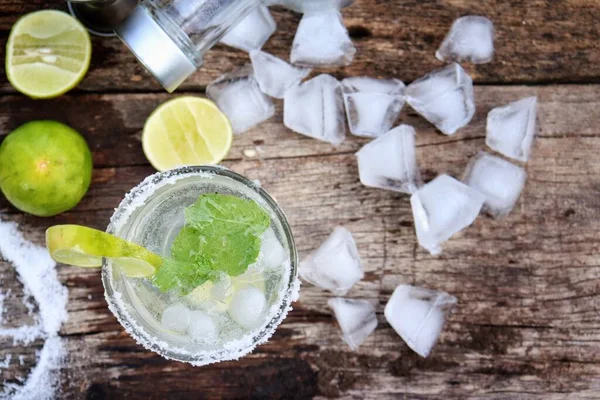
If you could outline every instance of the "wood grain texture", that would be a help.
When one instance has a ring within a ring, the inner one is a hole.
[[[360,184],[354,154],[367,141],[351,136],[338,148],[289,132],[282,124],[281,102],[277,102],[277,116],[236,139],[225,166],[261,182],[288,214],[301,256],[305,256],[322,242],[336,225],[345,225],[354,233],[367,275],[348,295],[375,303],[380,325],[358,352],[351,352],[340,339],[338,328],[326,304],[329,294],[307,284],[302,287],[301,298],[271,341],[240,361],[199,368],[168,361],[139,347],[124,331],[107,308],[98,271],[59,267],[60,280],[69,288],[69,320],[61,330],[70,358],[61,372],[62,399],[314,398],[401,399],[600,399],[600,266],[598,255],[600,191],[600,99],[599,2],[582,0],[552,1],[392,1],[360,0],[343,14],[360,51],[353,66],[330,71],[339,77],[350,75],[396,76],[409,81],[438,65],[432,55],[454,17],[470,13],[490,15],[498,27],[498,54],[494,63],[469,69],[475,76],[477,112],[472,123],[454,136],[443,136],[407,107],[399,119],[417,128],[418,162],[427,181],[444,172],[460,178],[469,158],[484,148],[485,118],[491,108],[529,95],[539,95],[540,132],[527,168],[528,182],[515,211],[501,222],[482,216],[474,225],[450,241],[440,257],[432,257],[417,245],[408,196],[364,187]],[[153,171],[141,151],[140,136],[145,119],[158,104],[169,99],[116,40],[94,39],[94,65],[78,91],[51,101],[34,101],[16,94],[2,81],[0,88],[0,139],[27,120],[48,118],[66,122],[85,136],[94,154],[94,181],[89,193],[77,208],[54,218],[41,219],[21,214],[0,197],[0,218],[18,222],[28,238],[42,245],[44,228],[57,223],[78,223],[102,229],[125,193]],[[408,283],[448,291],[460,300],[431,356],[425,360],[412,353],[384,320],[383,308],[398,283]],[[201,91],[211,79],[246,60],[245,54],[222,47],[215,50],[207,60],[207,67],[187,82],[182,93]],[[13,291],[5,306],[5,325],[14,326],[28,322],[21,285],[9,263],[0,261],[0,288]],[[0,376],[13,381],[27,374],[42,343],[16,349],[9,340],[0,337],[0,359],[10,353],[24,356],[24,365],[14,362]],[[5,34],[20,13],[44,7],[62,6],[62,2],[0,0],[0,30]],[[298,15],[279,9],[273,9],[281,29],[266,48],[281,57],[287,54]]]
[[[424,398],[525,399],[596,398],[600,383],[600,352],[597,245],[600,165],[595,159],[600,150],[600,133],[594,122],[600,120],[600,86],[591,85],[542,87],[477,87],[478,110],[474,122],[453,137],[442,136],[411,111],[402,112],[401,121],[416,126],[419,163],[427,180],[444,171],[459,177],[471,156],[484,147],[485,115],[496,105],[533,94],[539,95],[541,128],[532,159],[527,166],[529,181],[516,210],[502,222],[480,216],[475,225],[449,242],[441,257],[432,257],[417,246],[407,196],[361,187],[353,154],[365,141],[351,137],[338,148],[294,134],[282,127],[280,112],[273,120],[237,138],[227,166],[262,183],[288,214],[302,256],[314,249],[337,224],[344,224],[354,233],[366,270],[366,278],[352,289],[349,296],[370,299],[377,307],[380,326],[356,354],[341,343],[335,323],[325,304],[330,295],[306,284],[300,300],[272,340],[243,360],[199,369],[164,360],[134,344],[107,309],[98,272],[61,267],[60,278],[70,289],[69,321],[61,330],[70,351],[70,364],[62,371],[64,398],[110,398],[128,396],[135,398],[243,397],[308,398],[314,396],[368,398]],[[102,228],[125,192],[151,172],[139,148],[139,132],[148,113],[168,96],[151,94],[68,95],[49,104],[28,101],[16,96],[4,96],[0,101],[3,134],[33,115],[54,115],[82,131],[93,148],[96,168],[91,192],[75,210],[47,220],[21,215],[0,199],[0,210],[6,218],[21,223],[29,238],[41,243],[43,228],[56,223],[80,223]],[[423,361],[405,346],[382,317],[383,306],[398,283],[410,283],[445,290],[458,297],[459,304],[431,357]],[[1,266],[3,286],[9,284],[19,294],[19,284],[5,262]],[[103,118],[83,118],[84,110],[104,110]],[[244,149],[259,149],[260,160],[244,157]],[[20,366],[13,365],[10,373],[18,375]],[[8,345],[5,352],[16,352]]]
[[[365,74],[370,76],[393,77],[409,82],[440,66],[434,55],[454,19],[467,14],[486,15],[494,21],[497,32],[495,60],[489,64],[467,67],[478,83],[510,84],[521,83],[600,83],[600,3],[593,0],[570,0],[558,1],[540,0],[518,1],[440,0],[420,1],[359,0],[342,13],[358,50],[354,63],[350,67],[325,70],[340,78]],[[118,39],[93,38],[93,65],[78,90],[98,92],[135,91],[163,91]],[[204,67],[182,86],[183,90],[199,91],[223,73],[249,61],[246,53],[224,46],[218,46],[206,56]],[[0,48],[4,48],[7,32],[18,17],[24,13],[44,8],[67,9],[64,0],[1,0],[0,5]],[[289,59],[289,53],[300,15],[280,8],[271,8],[278,25],[278,31],[265,46],[265,50],[285,59]],[[0,82],[0,92],[13,92],[12,87],[7,82]]]

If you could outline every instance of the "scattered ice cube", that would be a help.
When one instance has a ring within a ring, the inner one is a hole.
[[[207,88],[207,96],[214,101],[222,112],[227,116],[231,123],[233,129],[236,134],[240,134],[263,122],[272,117],[275,113],[275,108],[272,102],[260,89],[259,85],[254,77],[252,66],[249,64],[235,71],[225,74],[212,83]]]
[[[234,293],[229,310],[230,317],[238,324],[246,328],[254,328],[260,321],[266,306],[266,299],[264,293],[258,289],[252,286],[248,286]]]
[[[441,244],[460,231],[473,223],[479,214],[485,200],[485,196],[477,191],[447,175],[441,175],[418,190],[411,198],[411,203],[417,237],[420,245],[435,255],[441,253]]]
[[[190,319],[190,310],[184,305],[180,303],[175,303],[164,310],[161,319],[161,323],[163,327],[170,330],[181,333],[186,331],[188,327]]]
[[[405,87],[404,83],[397,79],[381,80],[365,77],[346,78],[341,82],[350,130],[355,136],[376,137],[390,130],[400,113],[405,101],[404,97]]]
[[[407,87],[406,94],[408,103],[420,114],[446,135],[452,135],[459,129],[467,125],[471,120],[475,112],[474,94],[472,80],[460,65],[453,63],[441,69],[436,70],[415,81]]]
[[[506,156],[523,162],[528,161],[537,127],[537,97],[525,98],[502,107],[495,108],[489,112],[487,119],[487,131],[486,144],[494,150]]]
[[[217,326],[211,317],[204,312],[195,310],[190,312],[189,324],[187,328],[187,332],[190,337],[197,340],[202,341],[212,341],[217,338],[218,330]]]
[[[281,5],[296,12],[305,13],[317,13],[326,11],[339,10],[354,3],[354,0],[266,0],[266,5]]]
[[[475,64],[482,64],[490,62],[493,58],[494,54],[494,25],[488,18],[481,16],[466,16],[456,20],[453,24],[449,32],[436,53],[436,58],[442,61],[471,62]]]
[[[420,173],[416,162],[415,133],[414,128],[408,125],[400,125],[364,146],[357,154],[360,179],[365,186],[397,191],[411,194],[415,192],[421,184]]]
[[[464,181],[467,185],[485,195],[485,208],[488,213],[497,218],[508,215],[513,208],[517,201],[525,184],[526,178],[526,173],[524,169],[498,157],[489,154],[481,151],[470,163],[466,171]]]
[[[260,265],[267,269],[273,269],[281,266],[287,257],[286,252],[272,228],[269,228],[263,235],[261,248]]]
[[[376,328],[378,323],[373,305],[369,302],[365,300],[358,300],[338,298],[333,298],[328,301],[328,305],[333,309],[336,318],[342,332],[342,337],[352,350],[356,350]]]
[[[262,91],[269,96],[282,99],[289,88],[299,85],[302,80],[311,73],[311,69],[301,68],[297,68],[292,66],[286,62],[270,54],[257,50],[251,52],[250,56],[254,69],[256,79]]]
[[[350,232],[346,229],[342,227],[337,227],[321,246],[302,262],[299,267],[299,274],[306,281],[316,286],[329,291],[338,296],[344,295],[351,289],[353,285],[364,277],[364,274],[357,248],[354,240]]]
[[[220,42],[229,46],[243,50],[248,52],[262,48],[263,46],[273,34],[276,29],[276,23],[270,13],[266,6],[259,6],[246,17],[237,25],[230,30],[221,40]]]
[[[322,74],[296,87],[290,89],[286,92],[284,100],[284,122],[285,126],[296,132],[337,145],[344,141],[346,129],[341,84],[330,75]]]
[[[344,66],[352,63],[356,50],[350,38],[339,11],[334,10],[315,14],[305,14],[300,23],[293,42],[291,54],[291,62],[296,65],[309,66]]]
[[[412,350],[423,357],[428,357],[443,328],[447,314],[453,309],[457,302],[456,298],[446,293],[442,292],[419,288],[407,285],[400,285],[395,290],[385,308],[384,313],[387,321]]]

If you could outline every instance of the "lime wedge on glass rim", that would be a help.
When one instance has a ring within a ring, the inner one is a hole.
[[[94,268],[101,267],[104,258],[121,267],[128,277],[139,278],[152,276],[162,264],[163,260],[160,256],[139,245],[129,242],[107,233],[87,227],[75,225],[57,225],[49,228],[46,232],[46,246],[52,258],[59,263],[76,266]]]
[[[87,72],[90,64],[92,47],[90,37],[84,26],[72,16],[63,12],[51,10],[44,10],[27,14],[17,21],[13,26],[8,39],[6,49],[6,68],[7,78],[16,90],[32,98],[43,99],[56,97],[65,93],[78,85]]]

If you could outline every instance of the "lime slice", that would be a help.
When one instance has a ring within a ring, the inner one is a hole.
[[[6,70],[8,79],[15,89],[24,94],[33,98],[52,98],[63,94],[75,87],[84,77],[89,67],[91,56],[91,43],[89,35],[85,28],[74,18],[63,12],[47,10],[26,14],[14,24],[8,39],[6,51]]]
[[[211,164],[217,164],[225,158],[231,148],[232,140],[232,128],[227,118],[212,101],[203,98],[186,96],[173,99],[164,103],[157,108],[147,120],[144,129],[142,141],[144,153],[151,164],[159,171],[165,171],[181,166]]]
[[[138,245],[101,231],[78,225],[60,225],[51,227],[46,232],[46,244],[52,258],[60,263],[82,267],[102,267],[103,258],[109,259],[115,264],[119,265],[129,277],[148,277],[153,275],[162,263],[162,257]]]

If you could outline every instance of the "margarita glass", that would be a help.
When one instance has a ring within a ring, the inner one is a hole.
[[[128,278],[121,268],[107,260],[103,263],[102,275],[106,299],[110,309],[128,333],[140,344],[166,358],[198,365],[236,359],[249,353],[258,345],[267,341],[291,308],[291,303],[297,299],[299,288],[297,276],[297,254],[290,228],[283,213],[272,198],[257,184],[222,167],[202,166],[182,168],[150,176],[127,195],[111,219],[107,232],[140,245],[167,258],[173,242],[185,224],[184,211],[203,195],[222,194],[253,201],[269,214],[271,227],[264,233],[259,257],[242,275],[233,277],[224,276],[216,282],[206,282],[189,293],[164,293],[155,286],[150,278]],[[257,318],[248,320],[248,314]]]

